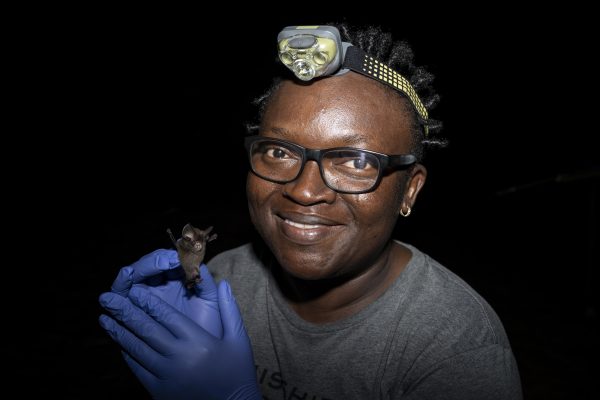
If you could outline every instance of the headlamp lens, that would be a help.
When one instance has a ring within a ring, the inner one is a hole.
[[[314,78],[316,72],[311,63],[306,60],[299,59],[294,62],[293,67],[293,71],[298,78],[302,80],[306,81],[310,80]]]
[[[325,52],[316,52],[313,58],[316,64],[323,65],[327,63],[328,63],[329,58]]]
[[[294,60],[294,58],[292,54],[288,52],[283,52],[285,53],[280,53],[280,58],[284,65],[289,66],[293,64]]]
[[[335,41],[331,39],[307,34],[300,34],[282,39],[279,43],[279,56],[283,64],[292,70],[299,79],[306,81],[322,75],[328,67],[332,60],[334,60],[337,52],[337,47]]]

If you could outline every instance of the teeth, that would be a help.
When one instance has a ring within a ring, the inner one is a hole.
[[[286,218],[285,222],[295,227],[302,229],[313,229],[321,227],[319,226],[321,225],[317,225],[303,224],[291,221],[287,219]]]

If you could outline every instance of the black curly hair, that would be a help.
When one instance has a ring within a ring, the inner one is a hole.
[[[383,31],[380,27],[370,26],[363,28],[353,28],[344,23],[326,23],[339,29],[343,41],[351,43],[403,75],[410,82],[429,113],[439,102],[440,97],[434,90],[432,86],[434,76],[423,67],[414,65],[414,54],[409,44],[403,41],[394,42],[391,33]],[[440,121],[429,118],[428,122],[429,132],[426,138],[422,128],[419,124],[419,120],[415,110],[407,104],[407,109],[413,118],[411,153],[415,155],[420,162],[428,149],[446,147],[447,140],[438,136],[442,126]],[[271,97],[283,80],[293,79],[290,75],[275,77],[272,84],[268,90],[252,102],[259,107],[258,115],[261,121]],[[248,130],[253,133],[258,132],[259,124],[247,124]],[[399,92],[385,85],[381,84],[385,88],[399,96],[406,102],[406,98]]]

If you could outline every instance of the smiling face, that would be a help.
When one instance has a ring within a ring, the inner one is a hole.
[[[285,184],[269,182],[249,172],[247,190],[250,213],[253,223],[285,271],[297,278],[315,280],[356,274],[385,259],[389,248],[388,244],[402,205],[412,207],[416,197],[425,180],[426,170],[419,164],[412,169],[406,188],[403,183],[408,172],[396,171],[384,176],[379,185],[374,191],[362,194],[347,194],[337,193],[325,185],[316,162],[308,161],[298,179]],[[379,83],[350,71],[344,75],[318,80],[309,85],[285,81],[272,96],[260,127],[260,135],[290,141],[311,149],[319,149],[349,146],[387,154],[405,154],[410,152],[411,125],[404,101]]]

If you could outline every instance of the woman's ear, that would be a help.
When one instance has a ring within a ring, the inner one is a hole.
[[[406,183],[402,201],[400,207],[399,213],[403,216],[408,216],[410,213],[416,201],[417,196],[425,183],[427,175],[427,169],[421,164],[415,164],[408,172],[408,177]]]

